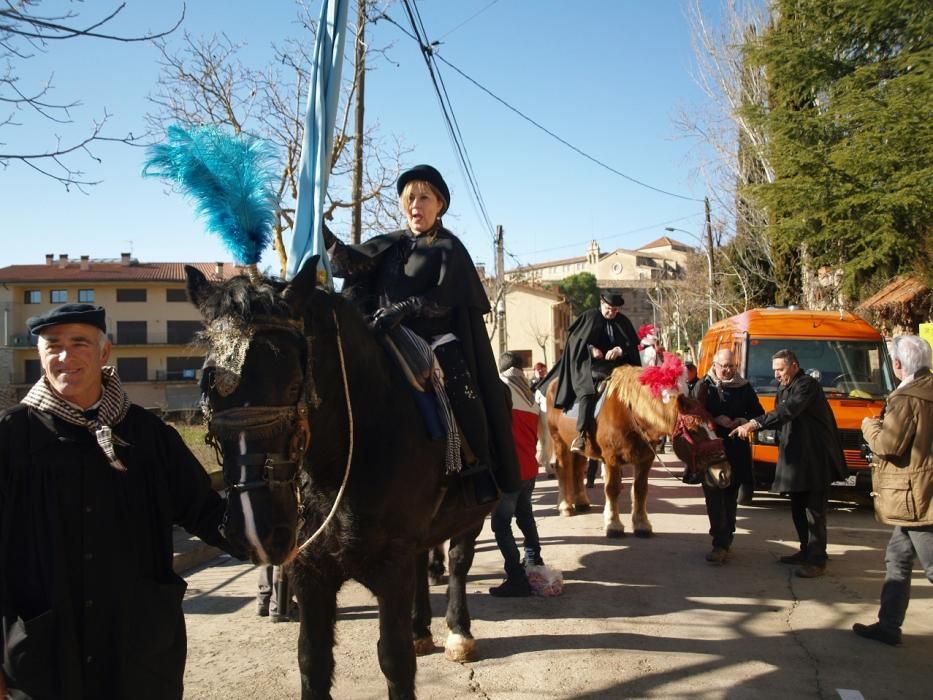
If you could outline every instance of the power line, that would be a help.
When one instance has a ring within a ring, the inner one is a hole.
[[[495,235],[494,229],[479,188],[478,182],[466,149],[465,144],[440,72],[434,60],[432,44],[428,42],[426,31],[415,3],[410,0],[403,0],[403,4],[415,35],[407,34],[418,42],[437,96],[448,133],[458,159],[458,165],[473,194],[474,205],[478,209],[477,213],[486,225],[493,240]]]
[[[627,180],[645,188],[673,197],[689,201],[701,202],[704,200],[675,193],[653,186],[620,171],[586,152],[562,138],[496,95],[438,54],[436,54],[438,58],[452,69],[513,112],[570,149],[607,170]]]
[[[500,0],[493,0],[484,7],[448,31],[436,40],[439,41],[445,38],[466,24],[471,21],[497,3]]]
[[[387,15],[383,13],[378,19],[385,19],[422,46],[422,51],[430,52],[431,56],[441,61],[485,93],[516,114],[573,151],[610,172],[640,186],[665,195],[688,201],[703,202],[704,200],[672,192],[656,187],[624,173],[586,152],[550,130],[494,93],[440,55],[437,51],[438,41],[432,42],[430,46],[426,46],[419,38],[413,35]]]
[[[693,218],[701,214],[692,214],[686,216],[628,230],[620,233],[602,237],[601,241],[606,241],[657,228],[670,224]],[[593,239],[587,239],[559,246],[525,252],[523,255],[531,255],[576,247]],[[509,253],[509,255],[517,260],[515,256]]]

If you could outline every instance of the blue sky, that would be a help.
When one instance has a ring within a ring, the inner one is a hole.
[[[683,0],[421,0],[418,4],[429,38],[441,38],[440,54],[485,87],[572,144],[622,172],[661,189],[702,200],[705,186],[696,174],[697,145],[678,132],[672,120],[680,109],[696,109],[702,97],[691,76],[695,66]],[[635,248],[665,234],[665,225],[701,232],[703,203],[671,197],[638,186],[590,162],[518,117],[449,69],[441,69],[492,222],[505,228],[507,266],[584,254],[588,240],[599,240],[602,249]],[[142,261],[202,261],[231,260],[219,241],[205,232],[189,203],[157,182],[139,177],[143,150],[104,144],[93,149],[102,163],[81,162],[90,177],[104,181],[81,195],[14,163],[0,173],[0,200],[2,207],[0,265],[41,263],[46,253],[114,259],[127,250]],[[453,196],[445,224],[462,238],[477,262],[494,263],[492,236],[474,212],[466,182],[462,179],[417,44],[384,20],[366,30],[371,45],[392,47],[366,79],[367,122],[377,121],[384,136],[398,138],[411,148],[404,165],[429,162],[445,174]],[[53,73],[54,100],[83,102],[72,114],[79,126],[109,111],[113,133],[144,131],[144,115],[154,107],[146,100],[158,79],[157,50],[147,45],[69,39],[19,65],[20,86],[40,85]],[[272,42],[286,34],[297,35],[296,6],[289,0],[190,0],[183,28],[195,36],[223,32],[234,41],[247,43],[240,59],[258,69],[269,61]],[[111,29],[129,33],[169,26],[183,7],[179,0],[131,0]],[[23,113],[20,128],[0,130],[5,150],[38,150],[69,131]],[[57,0],[42,3],[41,10],[69,5],[91,20],[117,5],[116,1],[72,4]],[[402,6],[392,4],[387,13],[407,27]],[[269,250],[260,265],[275,266],[274,254]]]

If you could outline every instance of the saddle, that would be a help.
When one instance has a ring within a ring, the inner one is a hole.
[[[399,325],[381,336],[382,345],[400,369],[408,382],[429,435],[434,440],[447,439],[447,451],[445,460],[447,474],[461,472],[462,464],[460,454],[460,434],[443,383],[440,369],[430,345],[425,340],[403,325]]]
[[[432,379],[435,363],[434,354],[427,342],[403,325],[398,325],[382,337],[384,345],[399,366],[411,387],[418,393],[431,393],[435,390]]]

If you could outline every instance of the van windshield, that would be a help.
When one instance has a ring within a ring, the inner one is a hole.
[[[757,393],[767,395],[776,393],[777,385],[772,369],[772,357],[777,351],[785,348],[793,351],[797,356],[802,370],[819,380],[828,398],[845,399],[883,399],[894,389],[894,377],[885,347],[881,342],[816,339],[750,339],[748,347],[748,355],[746,361],[746,377],[753,385]]]

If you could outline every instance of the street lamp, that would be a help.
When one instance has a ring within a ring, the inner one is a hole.
[[[711,251],[707,247],[706,243],[697,235],[686,230],[674,227],[664,227],[667,232],[680,232],[689,236],[700,244],[700,248],[706,256],[708,267],[708,284],[707,288],[708,308],[708,317],[710,327],[713,323],[713,303],[712,299],[713,279],[713,268]]]

